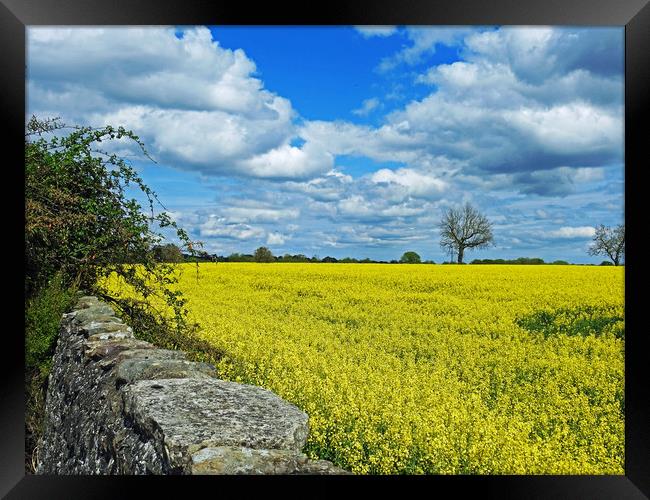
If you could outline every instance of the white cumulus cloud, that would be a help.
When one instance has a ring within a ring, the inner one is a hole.
[[[411,169],[406,168],[402,168],[394,171],[389,169],[381,169],[372,174],[371,178],[372,182],[377,183],[395,184],[407,188],[409,194],[418,195],[442,194],[449,186],[446,182],[437,178],[423,174]]]
[[[295,134],[294,120],[297,115],[289,100],[265,89],[262,81],[256,77],[256,64],[240,49],[232,50],[221,47],[206,27],[182,28],[180,38],[173,27],[130,27],[84,28],[30,27],[28,31],[28,58],[29,112],[42,116],[61,116],[66,123],[99,126],[107,124],[122,125],[134,131],[144,141],[154,158],[171,166],[201,171],[206,174],[260,177],[302,178],[330,170],[333,163],[328,153],[317,146],[306,144],[301,149],[288,146]]]
[[[363,101],[361,106],[359,108],[352,110],[352,113],[359,116],[366,116],[374,110],[380,105],[380,101],[376,98],[371,98]]]
[[[392,35],[397,32],[397,26],[355,26],[355,28],[364,38],[379,37],[387,37]]]
[[[554,238],[572,239],[583,238],[590,238],[594,236],[595,232],[595,228],[590,226],[582,226],[578,227],[562,227],[559,229],[554,231],[550,231],[548,235]]]
[[[269,245],[280,245],[284,244],[288,237],[280,233],[274,232],[276,233],[269,233],[267,237],[266,243]]]
[[[334,164],[334,156],[319,144],[307,142],[300,148],[286,144],[240,162],[244,171],[256,177],[277,178],[303,178],[310,177],[330,171]]]

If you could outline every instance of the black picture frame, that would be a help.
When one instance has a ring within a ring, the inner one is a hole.
[[[38,476],[24,474],[24,346],[18,293],[12,294],[17,306],[5,305],[18,324],[4,329],[0,392],[0,496],[11,498],[100,498],[134,496],[140,487],[159,490],[167,496],[186,495],[197,486],[222,496],[225,486],[248,498],[253,489],[264,494],[289,490],[310,497],[324,497],[359,486],[366,492],[399,493],[421,486],[425,495],[437,495],[442,488],[452,488],[454,496],[469,493],[479,497],[516,498],[629,499],[650,497],[650,417],[646,403],[650,400],[646,354],[642,348],[645,331],[641,329],[641,280],[640,238],[636,219],[641,215],[641,170],[647,165],[647,141],[643,126],[650,96],[650,6],[647,0],[426,0],[361,2],[334,0],[312,4],[247,3],[197,0],[0,0],[0,96],[4,145],[0,158],[6,178],[5,193],[18,197],[5,208],[6,218],[16,221],[16,235],[20,234],[20,198],[23,175],[17,168],[24,161],[25,77],[25,27],[32,25],[178,25],[211,24],[259,25],[371,25],[375,24],[422,25],[558,25],[625,26],[625,204],[627,232],[625,282],[627,336],[626,341],[625,476],[511,476],[339,477],[250,477],[138,478],[134,477]],[[19,235],[6,245],[18,253]],[[18,266],[10,265],[19,274],[14,290],[23,282]],[[22,257],[9,254],[17,262]]]

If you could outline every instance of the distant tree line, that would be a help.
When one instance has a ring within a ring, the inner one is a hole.
[[[400,260],[376,260],[368,258],[359,259],[351,257],[337,258],[329,256],[321,258],[316,255],[309,257],[303,254],[293,254],[286,253],[283,255],[274,256],[268,248],[264,247],[260,247],[252,254],[233,253],[228,256],[223,256],[213,255],[211,259],[215,262],[274,262],[297,263],[375,263],[388,264],[411,263],[424,263],[435,264],[432,260],[425,261],[421,261],[419,255],[414,252],[406,252]]]
[[[515,259],[474,259],[470,264],[499,264],[522,265],[539,265],[543,264],[562,265],[569,265],[569,262],[562,260],[557,260],[553,262],[549,263],[544,262],[544,260],[540,258],[531,258],[522,257]]]
[[[413,251],[406,251],[399,260],[376,260],[368,258],[359,259],[350,257],[338,258],[328,256],[321,258],[316,255],[309,257],[303,254],[285,254],[276,256],[266,247],[260,247],[251,254],[239,253],[235,252],[227,256],[212,254],[202,251],[198,251],[193,255],[183,253],[174,243],[154,248],[154,255],[162,262],[249,262],[268,263],[272,262],[283,263],[367,263],[390,264],[435,264],[434,260],[422,260],[419,254]],[[557,260],[550,262],[546,262],[541,258],[520,257],[515,259],[474,259],[469,264],[479,265],[484,264],[530,265],[573,265],[565,260]],[[600,266],[615,265],[609,261],[603,261]],[[458,264],[458,261],[445,261],[440,264]]]
[[[264,262],[307,263],[381,263],[385,264],[414,263],[422,263],[435,264],[432,260],[421,261],[420,256],[414,252],[406,252],[400,260],[376,260],[368,258],[359,259],[350,257],[338,258],[328,256],[321,258],[316,255],[309,257],[303,254],[286,254],[276,256],[266,247],[260,247],[252,254],[240,253],[236,252],[226,256],[208,253],[204,251],[197,251],[192,255],[182,252],[180,248],[172,243],[153,247],[153,254],[158,262],[176,263],[181,262]]]

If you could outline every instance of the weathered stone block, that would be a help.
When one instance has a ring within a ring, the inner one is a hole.
[[[98,340],[88,339],[82,346],[83,352],[85,357],[91,360],[97,361],[105,359],[109,360],[117,357],[119,353],[126,351],[133,352],[131,351],[152,350],[156,347],[147,342],[131,338],[127,339],[110,339],[106,340],[96,339]]]
[[[180,359],[148,358],[138,357],[136,358],[124,359],[116,365],[115,372],[116,382],[119,384],[130,383],[139,380],[182,378],[212,378],[216,376],[216,370],[212,365],[205,363],[197,363]]]
[[[92,321],[84,323],[80,326],[79,331],[86,336],[89,337],[95,334],[100,333],[115,332],[119,331],[130,332],[132,333],[132,329],[126,325],[120,322],[108,321],[104,322]]]
[[[133,334],[129,331],[111,331],[107,332],[102,332],[93,334],[87,338],[92,341],[113,340],[122,340],[132,338]]]
[[[124,388],[125,412],[136,421],[153,424],[165,434],[167,445],[176,448],[186,448],[191,452],[209,446],[240,446],[259,449],[284,449],[299,452],[305,444],[308,433],[308,416],[295,406],[283,400],[273,393],[260,387],[213,379],[160,379],[138,381]]]
[[[71,315],[72,318],[75,323],[85,323],[90,321],[105,322],[111,321],[114,322],[121,322],[119,318],[115,316],[114,310],[108,306],[98,306],[79,310],[75,313]]]
[[[297,469],[290,474],[303,475],[351,475],[352,473],[346,470],[336,466],[332,462],[325,460],[308,460],[298,464]]]
[[[300,464],[307,462],[307,457],[303,454],[299,454],[295,452],[286,450],[253,449],[244,447],[216,447],[204,448],[192,455],[191,474],[200,475],[233,474],[247,474],[251,475],[270,474],[291,474],[299,468]]]
[[[97,297],[93,296],[83,296],[79,298],[79,299],[74,309],[78,310],[79,309],[83,309],[95,306],[98,306],[102,304]]]

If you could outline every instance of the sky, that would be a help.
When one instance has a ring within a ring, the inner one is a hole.
[[[467,251],[465,259],[535,257],[579,263],[598,263],[606,259],[586,254],[597,226],[624,223],[624,31],[623,27],[397,26],[304,27],[169,26],[165,27],[29,27],[27,31],[27,116],[58,117],[67,125],[123,126],[140,136],[155,162],[149,161],[125,141],[112,147],[137,168],[146,184],[156,191],[169,214],[212,254],[249,253],[264,245],[275,253],[392,260],[414,250],[425,260],[444,261],[451,257],[441,249],[438,223],[446,209],[470,202],[493,223],[494,245],[487,249]]]

